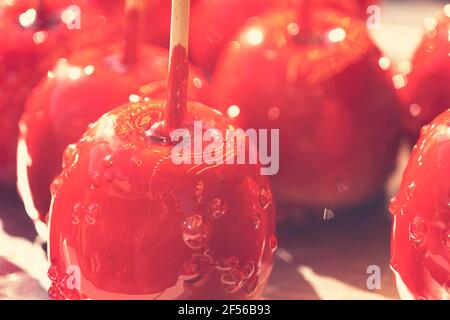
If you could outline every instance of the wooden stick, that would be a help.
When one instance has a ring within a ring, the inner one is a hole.
[[[170,39],[169,68],[169,73],[167,93],[167,102],[165,122],[166,128],[169,132],[180,127],[183,123],[187,108],[187,91],[189,71],[188,52],[189,28],[190,0],[172,0],[171,34]]]
[[[189,30],[190,4],[190,0],[172,0],[172,11],[171,22],[170,45],[170,52],[169,61],[172,61],[171,57],[174,49],[176,46],[180,45],[186,49],[186,52],[188,52]]]
[[[125,27],[125,36],[124,34],[125,42],[123,56],[123,63],[127,65],[133,64],[137,61],[139,42],[140,18],[143,6],[143,0],[126,0],[125,5],[126,24]]]

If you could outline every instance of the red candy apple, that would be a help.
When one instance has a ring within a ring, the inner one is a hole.
[[[280,202],[299,204],[322,211],[324,207],[336,209],[362,203],[382,192],[386,179],[393,169],[398,146],[398,104],[391,80],[378,64],[380,53],[368,36],[363,23],[328,9],[313,8],[305,21],[305,14],[297,11],[274,11],[248,24],[231,44],[220,60],[213,78],[212,102],[245,128],[280,128],[280,171],[272,180],[275,193]]]
[[[394,216],[392,235],[392,256],[391,267],[394,272],[401,297],[405,299],[439,299],[448,300],[450,296],[450,108],[428,125],[424,127],[420,138],[412,153],[411,157],[404,173],[398,196],[391,201],[391,211]]]
[[[18,122],[19,117],[23,110],[23,104],[26,97],[36,83],[47,71],[56,60],[56,58],[74,49],[101,38],[107,28],[105,19],[77,1],[47,1],[43,2],[23,0],[0,6],[0,111],[1,115],[0,120],[0,181],[13,181],[15,174],[15,149],[17,144]],[[81,21],[81,30],[69,29],[73,21],[70,17],[74,11],[66,8],[73,3],[78,4],[82,10]]]
[[[400,95],[404,103],[403,115],[404,123],[408,135],[412,142],[416,141],[421,127],[429,122],[444,110],[450,106],[450,91],[449,87],[450,79],[450,41],[449,37],[450,23],[450,5],[446,5],[446,14],[438,24],[434,18],[428,18],[426,21],[426,33],[423,41],[416,53],[412,63],[412,72],[406,76],[407,80],[406,86],[399,90]]]
[[[51,198],[49,188],[51,182],[60,171],[64,150],[66,146],[77,141],[90,123],[98,119],[101,115],[117,106],[130,101],[138,101],[145,97],[156,98],[164,98],[168,64],[168,53],[166,49],[144,45],[140,47],[137,61],[131,64],[124,64],[122,57],[122,46],[118,44],[109,44],[86,49],[58,62],[56,67],[33,91],[26,104],[26,110],[21,123],[21,136],[18,149],[18,187],[30,217],[44,221],[50,205]],[[194,72],[189,81],[191,98],[205,102],[204,80]],[[152,81],[156,82],[146,86],[139,90],[142,85]]]
[[[165,110],[165,101],[132,104],[113,110],[92,126],[79,142],[65,150],[64,170],[52,185],[53,199],[49,222],[50,232],[49,248],[52,265],[50,273],[53,284],[49,292],[52,298],[61,299],[81,298],[101,299],[251,299],[260,297],[271,269],[272,253],[276,247],[274,232],[274,208],[271,202],[269,182],[254,165],[225,165],[217,167],[205,165],[174,165],[171,160],[172,146],[158,142],[160,136],[151,137],[151,126],[160,121]],[[188,103],[188,116],[184,124],[188,129],[194,119],[213,124],[223,131],[232,124],[213,110],[198,103]],[[80,270],[80,290],[69,290],[66,279],[73,277],[67,270],[72,264]]]
[[[218,111],[195,102],[187,102],[188,79],[187,40],[189,1],[174,0],[173,18],[175,27],[172,31],[170,68],[167,90],[167,100],[129,104],[105,114],[89,129],[78,143],[68,147],[65,152],[63,170],[52,184],[52,202],[49,225],[50,229],[49,255],[52,265],[48,271],[52,283],[48,293],[55,299],[250,299],[260,297],[269,275],[276,243],[274,232],[274,211],[269,182],[260,172],[259,165],[208,164],[203,161],[190,163],[205,151],[198,153],[195,145],[202,142],[194,140],[194,150],[182,155],[190,162],[174,162],[180,142],[174,136],[182,129],[183,146],[187,146],[184,139],[191,136],[196,139],[196,123],[201,123],[206,133],[213,129],[225,135],[215,141],[221,146],[227,143],[225,132],[235,130],[231,122]],[[231,153],[214,153],[216,159],[230,158]]]

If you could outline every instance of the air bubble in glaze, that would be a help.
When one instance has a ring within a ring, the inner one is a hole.
[[[198,249],[202,247],[206,244],[208,239],[210,235],[210,228],[209,226],[201,215],[194,215],[185,219],[183,223],[183,240],[187,246],[193,249]]]

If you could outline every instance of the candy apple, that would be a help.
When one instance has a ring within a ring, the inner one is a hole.
[[[387,178],[394,168],[399,138],[398,103],[390,76],[379,67],[380,53],[368,36],[364,23],[329,9],[316,8],[307,15],[300,10],[273,11],[257,20],[252,21],[240,32],[219,61],[213,80],[212,99],[214,104],[245,128],[280,128],[280,172],[272,180],[275,194],[280,202],[289,203],[313,209],[322,213],[324,208],[339,209],[366,202],[382,193]]]
[[[172,145],[162,142],[166,139],[152,133],[152,127],[161,120],[165,112],[166,101],[152,101],[128,105],[111,111],[94,124],[77,144],[70,146],[65,152],[64,169],[52,186],[53,201],[49,220],[50,236],[49,246],[52,265],[49,272],[53,284],[49,292],[53,299],[252,299],[260,297],[271,269],[272,254],[276,247],[276,238],[274,234],[274,211],[269,183],[255,165],[227,165],[219,166],[174,164],[171,160]],[[225,130],[231,126],[229,121],[214,110],[197,103],[189,103],[185,127],[191,129],[194,120],[215,124],[216,129]],[[69,286],[71,278],[79,285],[79,290]]]
[[[398,290],[403,299],[439,299],[448,300],[450,296],[450,109],[448,109],[430,124],[423,127],[421,136],[413,150],[411,157],[404,173],[400,189],[396,197],[391,200],[391,211],[394,216],[391,247],[392,251],[391,267],[395,274]]]

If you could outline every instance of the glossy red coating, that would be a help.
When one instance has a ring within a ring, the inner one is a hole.
[[[63,172],[52,184],[52,204],[49,223],[50,232],[49,257],[52,265],[48,273],[53,282],[49,292],[53,299],[87,298],[94,299],[255,299],[260,297],[268,279],[277,243],[274,231],[275,215],[269,180],[260,174],[258,165],[175,165],[171,159],[172,144],[163,142],[165,137],[158,137],[151,134],[153,126],[160,122],[165,112],[165,100],[127,105],[116,109],[101,117],[85,134],[80,141],[66,149]],[[208,126],[222,131],[233,128],[227,119],[218,112],[199,103],[188,102],[188,114],[184,126],[192,130],[194,120],[201,121]],[[66,268],[71,265],[79,268],[80,279],[78,289],[67,290],[66,276],[73,274]]]
[[[450,41],[449,37],[450,23],[450,16],[444,15],[438,24],[434,24],[435,20],[428,20],[428,24],[425,36],[412,61],[412,70],[410,74],[406,76],[407,81],[406,86],[400,89],[399,92],[403,102],[403,122],[411,142],[413,143],[417,140],[421,127],[430,122],[443,111],[450,107]]]
[[[198,0],[192,7],[190,47],[190,55],[193,63],[201,68],[208,75],[212,73],[219,57],[221,53],[236,34],[250,18],[256,17],[270,9],[277,8],[288,7],[299,8],[303,2],[302,0]],[[366,12],[368,3],[375,3],[378,1],[356,0],[308,0],[313,7],[322,6],[327,6],[341,10],[351,15],[364,19],[369,16]]]
[[[422,128],[421,135],[413,151],[408,164],[404,173],[400,189],[396,197],[392,199],[390,208],[394,219],[392,233],[392,254],[391,267],[395,274],[400,295],[405,299],[439,299],[446,300],[450,299],[450,109],[448,109],[429,124]]]
[[[103,114],[122,104],[145,98],[165,98],[168,64],[168,53],[167,49],[146,45],[140,46],[136,63],[129,65],[122,64],[122,44],[114,43],[85,49],[65,59],[60,60],[53,71],[35,88],[26,103],[26,110],[21,122],[21,133],[18,150],[18,186],[28,214],[34,219],[44,220],[50,206],[50,196],[49,185],[56,175],[60,172],[64,147],[77,141],[90,123],[96,120]],[[192,69],[189,82],[190,98],[202,101],[206,100],[205,81]],[[140,90],[140,86],[153,81],[160,81],[146,86]]]
[[[328,9],[313,10],[310,20],[312,34],[303,37],[300,13],[293,11],[274,11],[249,24],[239,32],[235,40],[221,58],[213,78],[212,101],[223,112],[235,118],[238,124],[246,128],[269,128],[280,129],[280,171],[272,180],[274,191],[279,202],[299,204],[315,209],[322,213],[324,208],[336,209],[362,203],[382,192],[387,178],[394,168],[399,139],[398,102],[389,74],[380,69],[378,62],[381,54],[371,41],[366,31],[365,24]]]
[[[0,182],[12,183],[15,178],[16,151],[18,128],[18,120],[22,112],[25,99],[33,87],[59,57],[73,50],[97,41],[111,35],[107,30],[114,29],[114,23],[106,24],[106,20],[94,10],[78,1],[61,0],[57,1],[45,1],[45,6],[39,6],[39,1],[21,0],[9,5],[3,4],[0,8],[0,112]],[[81,16],[81,29],[68,29],[61,16],[67,6],[75,3],[79,5],[83,14]]]
[[[171,129],[179,128],[182,124],[185,118],[187,98],[187,92],[188,86],[186,85],[189,75],[189,65],[187,51],[182,45],[176,45],[171,52],[170,70],[169,70],[167,90],[168,94],[167,99],[167,113],[165,117],[167,127]]]

